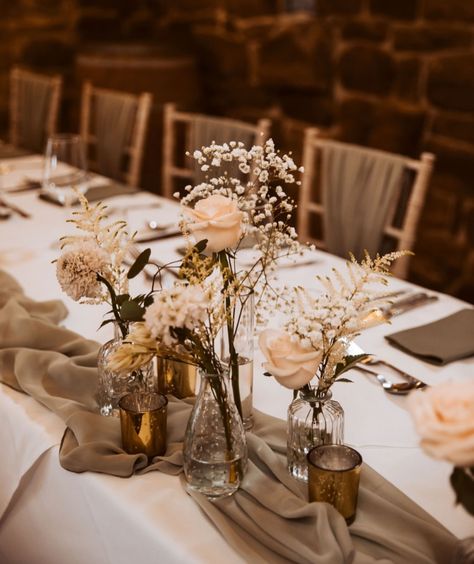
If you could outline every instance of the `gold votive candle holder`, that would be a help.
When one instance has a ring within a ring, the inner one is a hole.
[[[356,513],[362,457],[355,449],[344,445],[318,445],[307,453],[308,469],[308,487],[309,501],[326,502],[334,506],[345,519],[348,526],[355,521]]]
[[[145,453],[150,459],[155,456],[165,454],[167,445],[167,408],[168,400],[164,395],[152,392],[133,392],[122,397],[119,402],[122,439],[122,444],[125,451],[130,454]]]
[[[197,366],[183,362],[161,358],[157,358],[157,373],[158,391],[163,394],[170,395],[180,399],[196,396],[199,382],[198,379],[198,370]]]

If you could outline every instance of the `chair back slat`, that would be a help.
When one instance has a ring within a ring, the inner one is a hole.
[[[94,87],[90,82],[86,82],[83,86],[80,123],[80,134],[86,141],[88,148],[89,166],[94,171],[114,179],[135,187],[139,185],[141,164],[145,139],[152,99],[150,93],[144,93],[137,95],[101,88]]]
[[[183,166],[177,162],[177,153],[179,132],[177,128],[181,128],[181,138],[182,154],[188,151],[192,154],[194,150],[208,145],[213,141],[219,144],[231,141],[242,141],[246,146],[251,145],[262,144],[268,139],[270,128],[270,121],[266,119],[259,120],[257,124],[251,124],[233,119],[207,116],[188,112],[177,111],[174,104],[166,104],[164,108],[163,174],[162,183],[162,195],[171,198],[175,190],[175,180],[180,179],[186,179],[195,184],[204,180],[205,176],[194,159],[187,158]],[[234,176],[243,174],[237,169],[232,167],[235,163],[230,163],[228,173]]]
[[[16,67],[10,73],[10,125],[9,140],[12,145],[36,152],[43,152],[47,138],[56,132],[62,87],[62,80],[59,75],[51,76],[40,74]]]

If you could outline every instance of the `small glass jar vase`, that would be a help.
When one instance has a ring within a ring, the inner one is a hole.
[[[242,419],[245,430],[250,430],[253,426],[253,371],[255,316],[254,311],[254,294],[250,292],[236,298],[231,310],[229,318],[229,325],[224,327],[222,332],[221,353],[222,360],[229,369],[235,404],[241,406]],[[234,337],[229,340],[229,333]]]
[[[189,488],[211,498],[228,497],[236,492],[246,471],[247,465],[247,448],[245,434],[241,419],[234,404],[231,388],[228,384],[228,374],[209,374],[200,369],[200,389],[186,429],[183,448],[185,477]]]
[[[291,475],[299,480],[307,482],[308,472],[306,455],[313,447],[324,444],[342,444],[344,433],[344,413],[340,404],[332,399],[332,393],[328,390],[325,395],[318,396],[316,391],[309,392],[300,390],[299,397],[295,398],[288,408],[287,449],[287,458],[288,470]]]
[[[98,381],[97,400],[100,414],[104,416],[112,416],[119,417],[119,408],[118,403],[121,398],[128,393],[137,392],[156,391],[156,374],[153,368],[153,362],[136,370],[119,372],[111,370],[108,365],[109,358],[123,342],[122,335],[116,325],[114,337],[99,348],[97,364],[98,370]]]

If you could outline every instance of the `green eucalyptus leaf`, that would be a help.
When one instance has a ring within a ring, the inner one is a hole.
[[[152,249],[148,248],[142,251],[130,268],[127,274],[127,279],[131,279],[137,276],[143,269],[148,263],[151,255],[151,250]]]
[[[195,251],[199,253],[201,253],[206,249],[208,241],[207,239],[203,239],[195,244],[194,247]]]
[[[105,320],[100,324],[99,329],[100,329],[106,325],[112,323],[116,321],[113,319],[108,319],[106,320]]]
[[[120,315],[124,321],[135,322],[143,320],[143,316],[145,312],[145,308],[141,306],[134,300],[130,300],[123,303],[120,308]]]
[[[469,468],[455,467],[450,477],[450,481],[456,495],[456,502],[462,505],[467,512],[474,516],[474,467],[470,469],[471,474],[469,474]]]
[[[130,299],[130,295],[128,294],[121,294],[117,296],[116,301],[117,305],[119,306],[126,301]]]
[[[154,301],[153,296],[149,295],[147,296],[146,296],[143,303],[144,307],[149,307]]]
[[[353,381],[347,378],[341,377],[343,378],[338,378],[334,381],[337,382],[342,382],[353,383]]]

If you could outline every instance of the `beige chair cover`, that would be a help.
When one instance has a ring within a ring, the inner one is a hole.
[[[388,215],[401,189],[406,160],[400,156],[326,140],[321,150],[321,194],[324,208],[323,223],[326,248],[329,252],[346,258],[351,251],[358,259],[363,257],[364,249],[372,256],[379,252]]]
[[[243,142],[246,148],[252,147],[255,143],[255,128],[251,126],[247,127],[242,123],[232,119],[211,117],[203,115],[196,115],[193,120],[191,128],[191,153],[196,149],[200,150],[204,146],[210,145],[213,141],[219,144],[229,143],[230,141]],[[233,161],[228,163],[222,163],[219,167],[219,176],[227,172],[230,177],[243,179],[247,176],[239,170],[238,162]],[[194,184],[198,184],[205,181],[206,177],[209,173],[202,171],[197,161],[194,161]]]
[[[93,131],[96,138],[96,151],[98,172],[113,179],[121,180],[123,176],[123,162],[131,139],[137,108],[137,98],[130,95],[111,92],[96,92],[93,94],[92,113]]]
[[[47,77],[43,77],[30,74],[20,74],[17,79],[18,81],[18,114],[15,118],[18,120],[19,138],[19,144],[22,148],[30,150],[37,153],[43,153],[46,141],[46,126],[49,116],[50,107],[53,90],[51,82]]]

